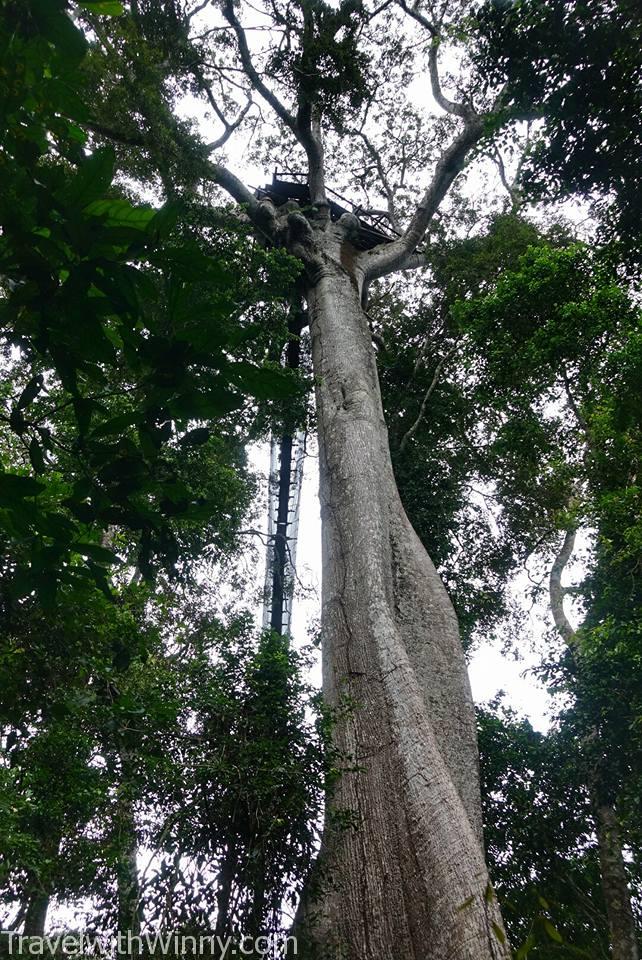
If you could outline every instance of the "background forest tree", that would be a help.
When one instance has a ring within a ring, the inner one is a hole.
[[[6,385],[2,448],[3,636],[2,894],[15,928],[42,933],[50,903],[91,897],[95,928],[208,930],[236,938],[282,928],[284,900],[301,901],[297,929],[323,956],[378,957],[392,945],[401,956],[507,956],[506,936],[483,862],[473,708],[449,600],[425,553],[416,546],[395,491],[448,588],[467,641],[475,642],[508,621],[512,578],[528,558],[538,558],[549,585],[554,639],[541,669],[567,700],[551,735],[543,739],[501,707],[479,715],[487,857],[516,955],[634,957],[639,891],[640,709],[639,557],[640,313],[627,282],[636,261],[640,145],[618,103],[639,100],[639,17],[632,5],[617,4],[613,14],[559,2],[448,11],[417,4],[273,6],[260,15],[229,4],[3,3],[2,267]],[[246,461],[247,442],[305,412],[305,383],[278,363],[303,303],[311,323],[326,530],[324,640],[326,706],[315,731],[300,663],[283,637],[256,637],[241,609],[220,614],[204,579],[241,552],[254,483]],[[237,138],[248,138],[265,169],[308,170],[306,201],[281,208],[258,200],[219,157]],[[570,226],[537,229],[524,210],[554,184],[557,196],[591,196],[608,245],[597,252],[578,242]],[[497,161],[512,212],[488,220],[460,170],[482,165]],[[581,530],[592,547],[580,582],[571,588],[582,613],[578,631],[566,617],[562,574]],[[218,131],[208,142],[184,112],[199,97]],[[329,801],[322,855],[310,880],[324,781]],[[388,241],[363,249],[368,211],[387,224]],[[327,203],[331,184],[360,206],[342,216]],[[137,849],[156,850],[154,876],[139,875]],[[388,423],[394,478],[381,425],[375,361]],[[412,826],[393,838],[385,828],[402,810]],[[561,800],[572,824],[552,821],[546,807]],[[382,802],[380,781],[402,785]],[[380,879],[390,866],[383,917]],[[368,674],[379,663],[381,695]],[[354,659],[342,662],[345,634]]]

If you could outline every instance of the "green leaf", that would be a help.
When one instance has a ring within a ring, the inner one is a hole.
[[[506,936],[503,930],[497,923],[493,921],[492,924],[492,928],[497,938],[501,944],[505,944],[506,940]]]
[[[213,388],[204,392],[193,391],[179,395],[168,402],[168,406],[173,417],[180,419],[208,419],[221,417],[242,406],[243,401],[240,396],[222,388]]]
[[[29,459],[36,473],[42,473],[45,471],[46,467],[43,454],[38,440],[34,437],[31,441],[29,447]]]
[[[527,939],[517,950],[515,956],[515,960],[524,960],[532,950],[536,943],[535,937],[530,933]]]
[[[27,407],[38,394],[42,388],[43,384],[43,378],[41,374],[38,374],[29,381],[20,395],[17,402],[16,406],[19,411]]]
[[[550,939],[557,943],[563,943],[563,937],[555,927],[548,919],[544,918],[543,921],[544,928],[546,932]]]
[[[89,558],[97,561],[101,563],[116,563],[120,560],[114,552],[98,544],[83,542],[77,542],[72,545],[72,549],[78,553]]]
[[[30,477],[7,473],[0,473],[0,498],[12,500],[36,496],[46,489],[44,484]]]
[[[87,42],[82,32],[77,28],[64,10],[57,10],[50,0],[32,0],[30,12],[36,21],[42,33],[57,49],[62,56],[71,64],[75,65],[83,58],[88,48]]]
[[[210,429],[203,427],[197,428],[191,430],[182,437],[179,442],[181,446],[199,446],[207,442],[210,436]]]
[[[155,232],[158,238],[168,236],[176,224],[182,212],[184,214],[184,205],[175,201],[169,201],[156,211],[153,218],[149,221],[148,228],[148,232]]]
[[[137,230],[145,230],[155,215],[154,208],[139,206],[134,206],[125,199],[100,199],[89,203],[85,208],[84,212],[91,216],[102,217],[108,226],[117,227],[127,227]]]
[[[140,410],[132,410],[111,418],[96,426],[92,431],[92,437],[99,437],[106,436],[111,434],[120,435],[124,429],[135,424],[140,420],[142,415]]]
[[[215,281],[222,282],[226,279],[224,267],[215,259],[206,255],[194,243],[184,243],[181,247],[163,249],[150,255],[149,261],[162,269],[170,270],[173,276],[184,280],[201,281]]]
[[[78,0],[79,6],[93,13],[109,16],[119,16],[124,14],[124,9],[122,3],[117,0]]]
[[[53,109],[68,118],[81,122],[86,122],[90,120],[91,115],[87,106],[79,95],[69,84],[58,78],[53,78],[48,84],[48,96]],[[72,133],[72,139],[79,140],[78,135]]]
[[[115,154],[113,148],[105,147],[97,150],[85,160],[78,172],[62,193],[62,198],[64,202],[74,206],[85,208],[104,195],[111,185],[115,162]]]
[[[287,371],[272,367],[258,367],[246,361],[240,361],[229,367],[231,379],[245,392],[258,399],[285,399],[295,395],[299,384]]]

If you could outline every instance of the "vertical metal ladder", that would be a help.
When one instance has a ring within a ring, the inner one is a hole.
[[[270,446],[270,467],[268,501],[268,537],[262,626],[284,635],[290,635],[292,607],[296,578],[296,557],[306,435],[304,431],[298,431],[292,436],[272,436]]]

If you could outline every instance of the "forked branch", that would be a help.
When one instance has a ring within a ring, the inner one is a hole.
[[[249,80],[254,88],[270,106],[281,120],[296,135],[296,119],[270,88],[265,83],[255,66],[248,45],[245,31],[236,15],[233,4],[233,0],[224,0],[222,7],[223,15],[234,31],[237,41],[240,59],[244,70]]]
[[[275,93],[267,86],[256,67],[249,49],[245,32],[235,12],[233,0],[224,0],[222,8],[224,17],[233,29],[236,37],[241,63],[246,75],[253,87],[274,111],[277,116],[294,135],[306,152],[309,166],[309,182],[311,199],[314,204],[326,205],[322,140],[320,128],[320,118],[312,105],[304,99],[300,102],[296,115],[290,112]]]
[[[484,123],[482,118],[475,115],[469,118],[464,127],[446,149],[437,164],[432,181],[421,200],[406,232],[399,240],[389,244],[380,244],[364,256],[365,275],[368,282],[398,270],[420,265],[420,261],[413,255],[426,232],[434,215],[463,166],[470,150],[481,138],[484,132]]]

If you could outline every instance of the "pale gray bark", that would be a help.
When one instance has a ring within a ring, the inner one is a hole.
[[[249,83],[305,150],[311,207],[306,216],[292,203],[277,211],[270,203],[258,202],[228,169],[204,160],[202,176],[221,185],[245,209],[261,242],[286,249],[304,262],[317,389],[323,534],[323,636],[324,692],[331,705],[351,704],[339,717],[335,731],[337,745],[355,765],[341,777],[329,810],[346,810],[356,815],[357,829],[326,831],[316,892],[305,900],[303,929],[309,933],[321,957],[351,960],[501,960],[509,956],[499,910],[491,889],[483,853],[475,716],[456,617],[441,580],[405,515],[394,480],[370,333],[362,305],[366,284],[395,271],[422,266],[424,257],[417,249],[444,197],[487,128],[484,118],[445,97],[439,85],[436,48],[430,59],[430,79],[437,103],[464,122],[435,164],[432,178],[400,239],[358,255],[349,239],[360,223],[351,215],[331,225],[325,187],[323,138],[318,104],[308,101],[302,84],[291,107],[284,103],[254,62],[236,3],[224,0],[221,9],[234,37],[239,62]],[[182,132],[169,120],[172,135],[179,143]]]
[[[43,877],[32,877],[32,884],[24,903],[24,915],[23,936],[43,937],[45,934],[47,919],[52,893],[55,887],[55,873],[53,877],[46,866]],[[60,846],[60,834],[52,831],[50,825],[49,832],[45,826],[40,833],[39,840],[43,861],[51,863],[57,858]]]
[[[330,808],[355,813],[357,829],[332,830],[326,835],[317,896],[306,908],[306,932],[311,935],[320,956],[353,960],[420,960],[485,960],[508,957],[500,914],[489,883],[482,847],[477,748],[474,711],[455,613],[439,577],[404,513],[394,479],[369,327],[361,306],[362,267],[345,235],[346,222],[316,237],[320,250],[308,296],[319,423],[323,549],[323,684],[327,702],[338,707],[347,699],[351,705],[336,727],[336,744],[355,764],[341,777]]]

